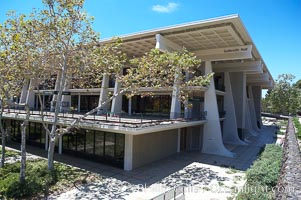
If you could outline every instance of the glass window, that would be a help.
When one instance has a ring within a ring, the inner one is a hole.
[[[78,130],[76,135],[77,139],[76,137],[77,143],[77,151],[81,152],[85,152],[86,144],[85,145],[86,141],[86,130],[82,129]]]
[[[123,134],[116,134],[116,144],[115,149],[116,147],[116,153],[115,158],[116,156],[116,161],[119,163],[123,163],[124,157],[124,149],[125,139],[125,135]]]
[[[86,130],[86,153],[89,154],[94,154],[94,131],[92,130]]]
[[[80,96],[76,95],[72,95],[71,98],[71,106],[76,112],[78,109],[78,97]]]
[[[104,155],[104,132],[96,131],[95,132],[95,155],[102,156]]]
[[[113,133],[106,132],[105,135],[105,156],[107,157],[114,158],[115,156],[115,134]]]

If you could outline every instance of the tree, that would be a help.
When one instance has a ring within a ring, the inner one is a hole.
[[[58,74],[59,83],[57,88],[58,92],[54,106],[54,117],[51,130],[46,127],[44,127],[49,134],[48,165],[48,169],[52,170],[54,168],[53,163],[53,159],[54,147],[57,134],[56,133],[58,122],[58,115],[62,107],[62,94],[72,76],[72,75],[76,67],[78,69],[83,57],[77,57],[76,54],[84,54],[88,44],[95,44],[98,35],[93,30],[91,24],[93,18],[90,18],[82,11],[84,0],[76,0],[72,1],[62,0],[44,0],[45,9],[41,10],[36,17],[38,31],[43,33],[43,34],[47,40],[48,44],[47,48],[43,49],[44,53],[48,52],[52,56],[47,56],[47,53],[41,56],[46,59],[48,63],[52,63],[53,67],[49,67]]]
[[[264,109],[268,109],[269,110],[273,113],[284,114],[288,115],[291,114],[296,114],[297,111],[301,109],[301,104],[300,100],[301,98],[300,89],[294,84],[293,83],[294,78],[295,80],[295,76],[291,74],[281,74],[283,75],[279,75],[274,88],[268,91],[263,101]]]
[[[120,49],[121,42],[120,40],[100,46],[97,45],[97,35],[91,27],[92,19],[87,17],[82,11],[84,0],[78,0],[70,1],[64,0],[44,0],[46,8],[37,13],[32,13],[30,22],[26,23],[26,33],[35,40],[28,40],[29,46],[38,50],[26,55],[36,59],[31,59],[28,66],[33,66],[43,72],[49,73],[51,71],[57,74],[58,84],[57,88],[58,92],[54,106],[54,112],[51,130],[44,126],[49,136],[48,161],[48,170],[54,170],[53,159],[54,147],[57,137],[70,132],[78,126],[79,122],[100,109],[106,104],[118,96],[124,94],[131,96],[139,92],[139,88],[144,87],[164,88],[176,90],[180,100],[186,103],[189,93],[188,87],[201,86],[206,86],[213,74],[206,76],[194,76],[191,80],[186,82],[184,73],[193,74],[193,68],[200,65],[200,60],[184,49],[180,52],[164,52],[154,49],[147,53],[141,58],[128,60],[126,55]],[[123,88],[117,93],[100,103],[100,105],[75,120],[69,125],[63,128],[58,128],[59,112],[61,111],[63,98],[63,91],[67,88],[68,82],[76,76],[79,81],[84,76],[90,76],[93,74],[110,75],[114,75],[117,81],[121,82]],[[126,64],[131,65],[126,75],[120,73]],[[41,77],[38,78],[34,78],[35,81],[41,81]],[[32,76],[26,78],[32,82]],[[21,61],[28,60],[22,57]]]
[[[185,76],[181,75],[185,72],[192,74],[195,72],[194,68],[199,67],[200,61],[191,53],[184,49],[182,52],[163,52],[157,49],[153,49],[145,54],[142,58],[134,58],[129,61],[132,65],[132,67],[128,69],[126,74],[120,74],[120,70],[125,62],[125,56],[118,48],[119,44],[117,41],[117,47],[113,44],[106,45],[102,50],[96,52],[96,58],[102,58],[99,60],[105,61],[104,65],[99,65],[97,59],[93,61],[99,69],[101,69],[102,74],[113,74],[116,76],[116,80],[120,82],[123,88],[117,93],[105,100],[97,107],[91,110],[75,120],[65,127],[57,130],[57,134],[62,135],[73,131],[81,120],[85,119],[87,116],[96,112],[119,95],[125,94],[130,97],[138,93],[140,88],[146,87],[170,89],[174,87],[175,82],[177,82],[179,100],[186,102],[188,96],[187,95],[195,89],[200,89],[196,86],[207,87],[213,74],[194,76],[190,81],[185,81]],[[151,93],[147,93],[146,95],[151,95]],[[106,53],[110,51],[110,55]],[[109,63],[113,66],[107,65]]]

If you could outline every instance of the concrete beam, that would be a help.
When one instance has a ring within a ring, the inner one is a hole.
[[[246,72],[247,74],[262,73],[263,71],[263,67],[261,61],[246,61],[242,63],[238,62],[232,63],[223,63],[213,64],[213,71],[216,72]]]
[[[156,34],[156,48],[161,50],[164,51],[171,51],[169,52],[176,51],[180,51],[184,48],[170,40],[159,34]]]
[[[269,80],[269,74],[265,72],[266,73],[259,74],[253,75],[255,74],[248,74],[247,76],[247,80],[261,79],[268,80]]]
[[[206,50],[202,50],[196,51],[194,52],[196,56],[198,56],[204,61],[220,61],[227,60],[244,59],[248,59],[252,58],[252,45],[243,45],[245,46],[241,46],[222,48],[212,49]]]

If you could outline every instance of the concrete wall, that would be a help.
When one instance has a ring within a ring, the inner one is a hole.
[[[135,168],[163,158],[173,154],[177,152],[178,129],[173,129],[175,130],[171,130],[146,134],[135,136],[133,138],[133,168]]]

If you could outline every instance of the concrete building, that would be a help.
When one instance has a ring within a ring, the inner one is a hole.
[[[123,41],[122,50],[130,56],[138,57],[153,48],[170,51],[180,51],[184,47],[203,61],[197,73],[206,74],[211,72],[215,74],[207,88],[199,87],[193,94],[189,100],[193,107],[186,110],[178,99],[174,90],[148,89],[155,94],[151,97],[142,97],[138,95],[128,99],[124,96],[120,95],[100,111],[97,116],[92,116],[80,124],[81,128],[73,134],[67,134],[57,140],[57,152],[62,153],[67,153],[101,162],[105,162],[129,170],[182,151],[199,151],[205,153],[231,157],[235,156],[231,151],[227,149],[225,144],[234,145],[248,145],[248,137],[260,134],[261,124],[261,90],[273,87],[274,81],[267,67],[238,15],[216,18],[183,24],[122,36]],[[105,75],[100,85],[93,88],[77,88],[73,83],[67,84],[63,98],[62,111],[70,112],[60,119],[60,127],[68,124],[74,115],[93,109],[108,96],[109,92],[117,93],[122,87],[121,83],[115,82],[113,78]],[[49,81],[47,86],[38,90],[28,91],[28,84],[35,84],[31,82],[25,82],[20,99],[22,103],[29,97],[31,107],[38,109],[37,92],[43,95],[44,108],[50,110],[56,98],[55,90],[59,74]],[[48,138],[41,124],[41,116],[34,112],[31,116],[27,139],[29,144],[38,145],[47,149]],[[23,118],[22,114],[12,112],[3,114],[7,121],[6,127],[11,126],[11,138],[16,141],[20,140],[20,123]],[[48,112],[49,117],[43,120],[51,124],[51,113]],[[111,39],[100,41],[104,44],[111,42]],[[139,89],[142,93],[145,88]],[[110,111],[110,115],[104,114]],[[71,107],[75,111],[70,111]]]

